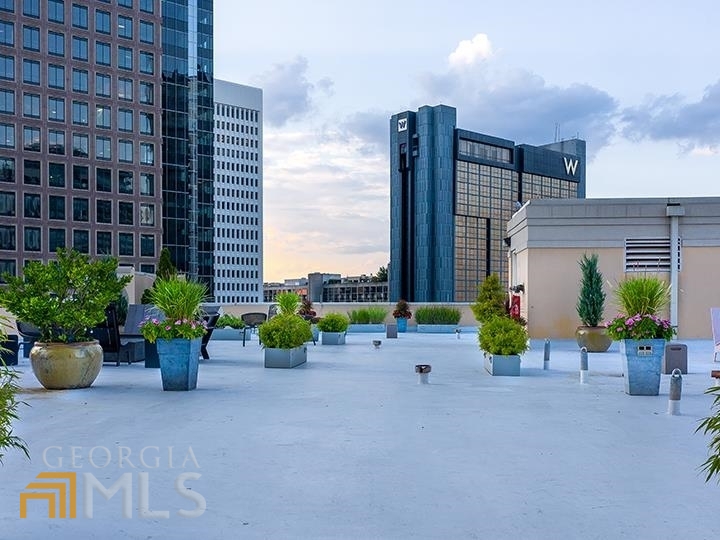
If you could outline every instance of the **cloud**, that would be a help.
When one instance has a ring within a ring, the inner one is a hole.
[[[488,37],[486,34],[478,34],[471,40],[464,40],[460,42],[455,50],[449,55],[448,60],[450,66],[465,66],[474,64],[479,60],[483,60],[492,56],[492,46]]]
[[[653,97],[641,105],[624,109],[622,115],[623,135],[634,141],[648,139],[657,141],[670,140],[680,141],[683,151],[704,155],[711,153],[717,153],[720,142],[720,80],[714,84],[707,87],[703,95],[698,101],[687,103],[682,96],[676,94]]]
[[[264,118],[271,125],[280,127],[292,120],[303,118],[313,109],[313,96],[318,92],[324,95],[332,94],[333,81],[328,78],[323,78],[314,83],[310,82],[307,77],[308,63],[306,58],[299,56],[288,62],[276,64],[257,79],[257,83],[264,91]]]

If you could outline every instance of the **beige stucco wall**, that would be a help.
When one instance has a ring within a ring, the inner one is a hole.
[[[711,307],[720,307],[720,285],[717,278],[720,267],[720,249],[716,248],[692,247],[684,246],[682,252],[682,267],[678,277],[679,284],[678,301],[679,337],[708,339],[712,337],[712,332],[709,312]]]

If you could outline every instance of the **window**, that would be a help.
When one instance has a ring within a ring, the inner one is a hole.
[[[96,32],[106,34],[110,34],[110,22],[111,20],[109,12],[102,11],[100,10],[96,10],[95,25]]]
[[[23,48],[27,50],[38,51],[40,50],[40,29],[35,27],[23,26]]]
[[[0,228],[0,249],[7,250],[16,250],[16,231],[15,226],[1,225]]]
[[[2,55],[0,55],[0,79],[13,80],[15,79],[15,64],[14,57]]]
[[[140,10],[147,13],[154,13],[154,6],[153,4],[154,0],[140,0]]]
[[[132,202],[126,202],[120,201],[118,209],[119,214],[118,219],[119,224],[124,225],[133,225],[134,217],[134,206]]]
[[[49,195],[49,219],[65,220],[65,197],[63,196]]]
[[[64,248],[66,244],[65,243],[65,234],[66,234],[64,229],[59,229],[49,228],[48,248],[51,252],[55,252],[59,248]]]
[[[154,42],[154,25],[152,22],[140,21],[140,41],[144,43],[153,44]]]
[[[73,134],[73,156],[76,157],[89,158],[89,138],[87,134]]]
[[[1,0],[0,3],[0,10],[9,12],[14,13],[14,0]]]
[[[48,130],[48,151],[50,154],[65,155],[65,132],[57,130]]]
[[[112,201],[100,199],[96,201],[96,223],[112,223]]]
[[[34,218],[38,219],[41,218],[41,199],[39,194],[24,194],[24,211],[23,216],[26,218]]]
[[[48,119],[52,121],[56,121],[65,122],[65,100],[62,98],[48,97]]]
[[[41,129],[27,126],[23,126],[23,149],[27,151],[40,152],[41,148],[40,143],[40,130]]]
[[[154,165],[154,145],[150,143],[140,143],[140,163],[148,165]]]
[[[96,96],[105,97],[111,97],[111,77],[108,75],[96,73]]]
[[[118,140],[118,161],[126,163],[133,163],[133,142],[130,140]]]
[[[4,21],[0,21],[0,44],[3,45],[14,46],[14,25],[12,22]]]
[[[117,86],[118,99],[122,100],[131,101],[133,100],[133,81],[130,79],[119,77],[118,80],[118,88]]]
[[[133,194],[133,173],[130,171],[122,171],[122,169],[119,173],[119,185],[118,192],[124,194]]]
[[[126,109],[118,109],[118,128],[120,131],[124,131],[133,132],[133,111]]]
[[[24,160],[24,184],[29,185],[40,185],[41,181],[40,165],[40,161],[28,160]]]
[[[0,123],[0,147],[9,148],[15,148],[15,129],[14,125],[10,124],[4,124]]]
[[[24,251],[41,251],[41,229],[37,227],[24,227]]]
[[[8,192],[0,191],[0,216],[5,216],[12,217],[16,215],[16,195],[12,192]]]
[[[85,70],[73,69],[73,91],[87,94],[89,89],[89,76],[88,71]]]
[[[72,120],[73,124],[78,125],[88,125],[89,107],[87,102],[73,101],[72,108]]]
[[[96,171],[96,190],[104,192],[111,192],[112,188],[112,182],[111,171],[110,169],[98,168]]]
[[[141,252],[141,256],[146,257],[155,257],[155,239],[154,235],[145,234],[141,234],[140,237]]]
[[[31,84],[40,85],[40,62],[31,60],[23,59],[23,82]]]
[[[72,25],[77,28],[88,29],[88,8],[84,6],[73,4],[72,9]]]
[[[132,39],[133,37],[133,22],[131,18],[122,15],[118,15],[118,30],[117,34],[119,38]]]
[[[155,226],[155,207],[153,204],[141,203],[140,206],[140,225],[147,226]]]
[[[117,60],[118,68],[128,70],[133,70],[133,60],[132,49],[126,47],[118,46],[118,58]]]
[[[140,173],[140,195],[154,196],[154,175],[150,173]]]
[[[89,168],[86,166],[73,165],[73,189],[89,190]]]
[[[57,187],[64,188],[66,179],[65,176],[65,164],[61,163],[49,163],[48,177],[49,187]]]
[[[101,128],[111,128],[111,109],[109,106],[97,105],[96,108],[96,127]]]
[[[140,52],[139,58],[140,60],[140,72],[147,74],[154,74],[154,56],[152,53],[144,52]]]
[[[96,234],[96,255],[111,255],[112,250],[111,233],[107,232],[98,231]]]
[[[6,157],[0,157],[0,182],[4,182],[15,183],[15,159]]]
[[[73,198],[73,221],[88,222],[89,220],[89,200],[86,198]]]
[[[15,114],[15,92],[12,90],[0,90],[0,113],[11,114]]]
[[[96,136],[96,140],[95,145],[96,150],[95,155],[96,159],[106,160],[110,160],[112,156],[111,153],[110,138],[106,137]]]
[[[120,256],[134,256],[134,241],[132,233],[118,233],[118,247]]]
[[[49,64],[48,67],[48,84],[50,88],[63,89],[65,88],[65,70],[64,66]]]
[[[52,22],[64,23],[64,0],[48,0],[47,4],[48,12],[48,20]]]
[[[145,104],[154,105],[154,84],[146,82],[140,82],[139,86],[140,96],[140,103]]]
[[[73,248],[82,253],[89,253],[89,231],[83,230],[73,230]]]
[[[118,0],[118,6],[126,7],[131,8],[133,7],[133,0]]]
[[[110,44],[101,42],[96,42],[95,60],[96,64],[101,65],[111,65],[111,51]]]
[[[88,39],[74,36],[72,38],[72,58],[77,60],[88,61],[89,57]]]
[[[48,54],[59,56],[65,56],[64,38],[64,34],[50,31],[48,31]]]
[[[40,12],[40,0],[23,0],[23,14],[29,16],[39,18]]]

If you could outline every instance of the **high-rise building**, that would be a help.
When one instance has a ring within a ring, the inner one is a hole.
[[[162,0],[162,133],[163,137],[162,174],[163,213],[162,217],[163,245],[168,248],[175,266],[190,277],[204,281],[214,292],[213,247],[213,207],[213,5],[212,0]]]
[[[48,260],[58,247],[72,247],[91,256],[115,255],[124,264],[146,271],[154,271],[161,244],[161,122],[160,77],[162,50],[160,0],[89,1],[37,0],[1,0],[0,5],[0,270],[15,273],[29,260]]]
[[[417,112],[407,111],[393,115],[390,120],[391,188],[391,246],[389,276],[391,302],[400,298],[420,302],[466,302],[476,299],[478,286],[488,275],[495,274],[506,284],[508,272],[506,237],[507,221],[527,200],[539,198],[585,198],[585,140],[573,139],[540,146],[516,145],[513,141],[456,128],[456,108],[443,105],[421,107]]]
[[[263,303],[263,166],[263,124],[262,89],[256,88],[215,79],[214,84],[215,114],[214,169],[214,223],[215,235],[214,266],[215,300],[222,303]]]

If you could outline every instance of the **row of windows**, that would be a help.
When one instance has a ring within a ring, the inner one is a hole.
[[[220,251],[238,253],[240,252],[245,253],[259,253],[259,246],[255,244],[222,243],[217,243],[215,246],[215,250]]]
[[[258,139],[254,139],[242,138],[230,135],[216,133],[215,138],[216,143],[225,143],[236,146],[243,146],[253,148],[258,148]]]
[[[47,0],[47,17],[48,21],[60,23],[64,23],[65,19],[65,0]],[[40,0],[22,0],[22,14],[31,17],[40,18],[41,12],[41,4]],[[72,25],[85,28],[88,26],[81,26],[83,19],[87,25],[87,7],[72,3]],[[154,0],[139,0],[139,7],[140,11],[152,14],[154,11]],[[0,0],[0,10],[13,13],[15,12],[15,0]],[[133,0],[117,0],[117,6],[133,9]],[[110,0],[97,0],[104,3],[110,4]]]
[[[224,238],[231,238],[253,240],[259,240],[259,232],[256,230],[252,230],[233,228],[216,228],[215,233],[215,239]]]
[[[250,270],[228,269],[216,269],[215,274],[215,278],[224,278],[247,279],[255,279],[259,278],[259,270]]]
[[[95,200],[95,215],[93,220],[90,214],[90,199],[81,197],[72,197],[72,220],[79,222],[90,222],[108,224],[113,224],[113,201],[101,199]],[[23,193],[23,218],[32,219],[43,219],[42,194],[31,193]],[[51,220],[68,220],[68,214],[65,196],[57,195],[48,195],[46,200],[47,206],[47,218]],[[135,225],[135,203],[127,201],[117,201],[117,225]],[[16,213],[16,193],[0,191],[0,216],[14,217]],[[139,225],[144,226],[155,226],[155,204],[140,203],[137,216]]]
[[[237,199],[241,198],[246,199],[258,199],[258,195],[257,192],[253,192],[246,190],[242,190],[225,187],[215,187],[215,193],[216,197],[228,197]]]
[[[512,153],[511,149],[468,140],[464,139],[460,139],[458,143],[458,154],[470,157],[495,161],[503,163],[512,163]]]
[[[247,257],[227,256],[221,255],[216,258],[216,264],[230,264],[234,266],[241,265],[259,266],[259,259],[255,257]]]
[[[241,133],[245,133],[253,135],[258,135],[259,131],[258,127],[248,126],[223,121],[219,120],[216,120],[215,125],[216,129],[223,129],[237,132]]]
[[[23,184],[37,186],[46,185],[50,187],[64,188],[66,184],[66,164],[49,162],[47,172],[47,180],[41,176],[41,161],[24,159],[23,164]],[[95,171],[95,178],[94,187],[97,192],[114,192],[132,195],[135,190],[134,172],[122,170],[117,171],[117,179],[112,178],[114,171],[110,169],[97,167]],[[72,165],[72,189],[90,190],[90,167],[82,165]],[[0,157],[0,182],[16,182],[16,166],[14,158]],[[151,173],[141,172],[138,181],[140,195],[149,196],[155,196],[155,176]]]
[[[218,115],[236,119],[258,122],[258,115],[259,111],[247,109],[225,104],[215,103],[215,113]]]
[[[248,173],[252,173],[257,174],[259,170],[258,165],[251,165],[241,164],[233,162],[228,162],[220,161],[216,163],[217,167],[215,168],[222,170],[229,170],[239,172]]]
[[[241,151],[236,149],[230,148],[229,149],[223,148],[215,148],[215,157],[220,161],[219,157],[224,157],[238,159],[244,159],[256,161],[259,161],[259,154],[255,152],[251,152]]]
[[[215,214],[214,219],[216,224],[220,223],[237,224],[249,225],[253,225],[257,226],[259,224],[259,220],[257,217],[245,216],[238,216],[235,214],[228,215],[222,214]]]
[[[113,255],[113,237],[116,237],[118,252],[119,256],[134,256],[136,239],[134,233],[117,233],[106,231],[95,231],[95,255]],[[71,235],[73,248],[83,253],[90,253],[90,245],[91,231],[75,229],[71,231],[60,228],[48,228],[46,241],[48,252],[54,252],[59,248],[67,247],[67,236]],[[43,241],[42,228],[27,226],[22,229],[22,243],[24,251],[42,251]],[[0,225],[0,250],[13,251],[17,250],[16,227],[12,225]],[[147,234],[139,234],[140,257],[155,257],[155,235]]]
[[[263,300],[258,296],[244,296],[222,295],[216,295],[217,301],[223,304],[253,303],[258,303]],[[217,291],[217,284],[216,289]]]
[[[232,185],[239,185],[253,187],[258,187],[259,183],[258,179],[256,178],[239,177],[234,175],[216,174],[215,177],[216,182],[221,182]]]

